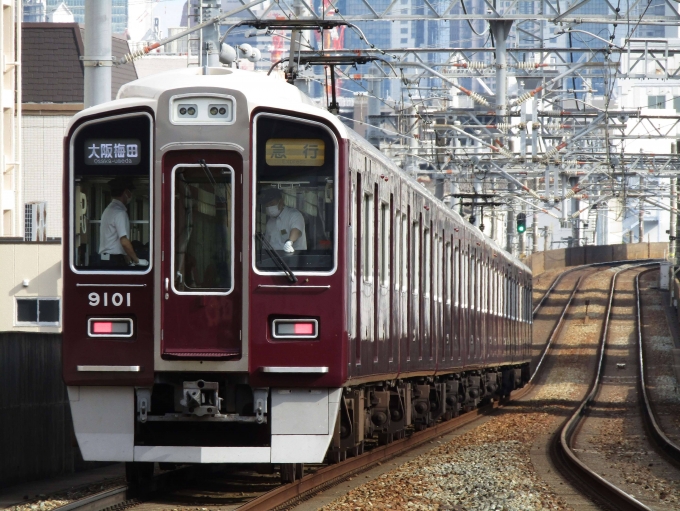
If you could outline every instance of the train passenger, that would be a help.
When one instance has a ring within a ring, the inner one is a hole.
[[[135,187],[131,178],[116,177],[108,183],[113,198],[102,214],[100,230],[99,252],[102,266],[113,267],[127,266],[131,264],[142,266],[149,266],[148,260],[138,258],[134,248],[129,238],[130,232],[130,222],[126,206],[131,202]]]
[[[285,206],[282,194],[280,190],[274,187],[265,189],[261,196],[261,203],[265,208],[268,217],[265,234],[266,238],[275,250],[282,250],[288,253],[293,253],[297,250],[307,250],[304,216],[296,209],[291,207]]]

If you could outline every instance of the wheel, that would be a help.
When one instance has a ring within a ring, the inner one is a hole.
[[[152,485],[154,470],[154,463],[136,462],[126,462],[125,464],[126,480],[129,487],[134,490],[141,491],[149,491]]]
[[[296,478],[295,464],[291,463],[282,463],[280,469],[281,480],[282,484],[286,484],[294,482]]]
[[[302,463],[293,464],[295,465],[295,479],[298,480],[302,479],[304,475],[304,464]]]

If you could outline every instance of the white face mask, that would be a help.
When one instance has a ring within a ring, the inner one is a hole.
[[[273,206],[267,206],[266,209],[267,215],[273,218],[275,218],[279,216],[280,212],[278,204]]]

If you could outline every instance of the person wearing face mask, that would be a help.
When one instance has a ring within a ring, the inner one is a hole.
[[[138,258],[130,240],[130,223],[126,206],[131,202],[135,187],[131,178],[118,177],[108,182],[112,197],[111,202],[104,211],[101,218],[99,252],[102,266],[109,267],[124,267],[130,265],[148,266],[149,261]]]
[[[285,206],[282,194],[279,189],[271,187],[266,189],[262,192],[260,202],[264,206],[268,218],[266,226],[265,236],[275,250],[282,250],[290,254],[294,253],[297,250],[307,250],[304,218],[300,212],[296,209],[291,207]]]

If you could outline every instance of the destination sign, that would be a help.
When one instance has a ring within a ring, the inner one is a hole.
[[[269,139],[266,143],[266,163],[271,166],[321,166],[324,164],[325,152],[325,144],[323,140],[319,139]]]
[[[139,139],[88,139],[85,144],[85,163],[88,165],[137,165],[141,162],[141,157],[140,153],[141,143]]]

